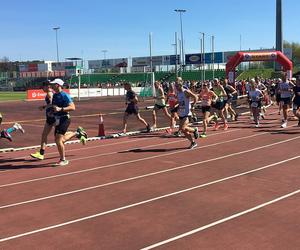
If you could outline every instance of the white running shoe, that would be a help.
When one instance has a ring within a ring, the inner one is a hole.
[[[286,128],[287,127],[287,123],[286,120],[283,124],[282,122],[281,128]]]
[[[69,161],[67,160],[60,160],[59,162],[53,165],[54,167],[65,166],[69,164]]]
[[[23,133],[25,133],[25,131],[22,126],[18,123],[15,123],[13,126],[15,129],[21,131]]]

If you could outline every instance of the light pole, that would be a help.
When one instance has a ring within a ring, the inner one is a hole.
[[[58,30],[61,28],[59,27],[54,27],[53,30],[55,31],[56,37],[56,48],[57,58],[57,62],[59,62],[59,58],[58,45]]]
[[[175,9],[174,11],[178,13],[179,13],[180,19],[181,36],[181,57],[182,55],[181,63],[181,67],[183,67],[185,65],[184,46],[183,32],[182,17],[182,13],[184,13],[187,11],[184,9]]]
[[[105,50],[100,51],[103,53],[104,62],[105,70],[106,73],[107,66],[106,57],[106,53],[109,51],[105,49]]]
[[[203,67],[203,81],[205,81],[205,33],[203,32],[199,32],[202,36],[202,51],[203,55],[202,59]]]

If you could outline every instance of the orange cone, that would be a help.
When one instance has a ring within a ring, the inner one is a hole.
[[[103,117],[101,113],[99,116],[99,122],[98,126],[99,124],[98,131],[98,135],[99,137],[104,136],[105,136],[105,132],[104,127]]]

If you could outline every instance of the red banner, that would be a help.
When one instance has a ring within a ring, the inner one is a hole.
[[[27,90],[27,100],[44,100],[46,95],[46,93],[41,89],[34,89],[32,90]],[[70,93],[69,89],[64,89],[63,91],[69,94],[70,94]]]

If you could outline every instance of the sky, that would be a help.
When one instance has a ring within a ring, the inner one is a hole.
[[[85,60],[104,59],[103,50],[107,50],[105,58],[117,58],[143,56],[149,56],[149,35],[151,31],[153,40],[152,55],[167,55],[174,54],[174,32],[180,33],[180,26],[179,15],[173,9],[186,9],[182,17],[185,46],[185,53],[200,53],[200,31],[205,33],[206,51],[210,51],[210,36],[215,35],[215,51],[223,51],[240,50],[240,35],[242,49],[249,49],[272,48],[275,44],[275,14],[276,0],[212,0],[208,1],[204,0],[110,0],[106,1],[102,0],[17,0],[15,1],[1,1],[0,16],[0,58],[7,56],[11,61],[20,60],[56,60],[56,44],[54,27],[60,27],[58,34],[59,56],[61,62],[67,57],[81,57]],[[300,0],[283,0],[283,28],[284,40],[291,42],[300,42],[299,31],[300,21],[299,17]]]

